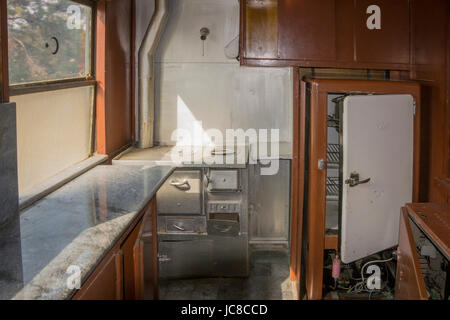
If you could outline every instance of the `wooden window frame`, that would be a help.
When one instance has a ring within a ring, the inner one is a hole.
[[[91,22],[91,31],[90,40],[91,44],[90,61],[90,72],[87,76],[45,81],[40,81],[18,84],[9,85],[9,96],[16,96],[28,94],[52,91],[74,88],[92,86],[95,88],[96,84],[95,72],[96,64],[96,33],[97,25],[96,27],[97,15],[97,2],[94,0],[69,0],[75,3],[90,7],[92,9]],[[2,45],[7,47],[7,43]]]

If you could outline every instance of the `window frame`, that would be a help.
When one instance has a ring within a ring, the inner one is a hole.
[[[90,39],[91,43],[90,50],[90,72],[87,76],[81,77],[67,78],[45,81],[37,81],[33,82],[9,85],[9,97],[35,93],[53,91],[80,87],[91,86],[95,88],[96,82],[95,74],[96,42],[97,0],[69,0],[73,2],[90,7],[92,11],[91,20],[91,32]]]

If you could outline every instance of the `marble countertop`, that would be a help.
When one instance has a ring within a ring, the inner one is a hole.
[[[77,178],[44,198],[22,212],[20,217],[23,273],[24,282],[19,287],[17,283],[9,283],[7,279],[0,279],[0,285],[14,291],[8,293],[12,299],[69,299],[75,292],[66,286],[69,275],[66,271],[72,265],[80,267],[83,282],[133,222],[139,213],[154,196],[160,187],[176,168],[172,166],[116,166],[98,166]]]
[[[211,152],[215,147],[180,146],[160,146],[147,149],[130,148],[115,158],[111,163],[122,165],[171,165],[179,167],[184,167],[195,168],[199,167],[230,168],[246,168],[249,158],[249,145],[234,146],[234,152],[228,156],[220,154],[212,155]],[[216,147],[218,151],[224,148]],[[183,149],[185,153],[180,153]]]

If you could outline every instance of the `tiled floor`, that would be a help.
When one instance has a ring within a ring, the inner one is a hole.
[[[289,256],[287,250],[258,250],[251,252],[250,258],[250,276],[247,278],[222,278],[178,280],[164,280],[160,282],[160,300],[166,300],[257,300],[293,300],[292,285],[289,279]]]

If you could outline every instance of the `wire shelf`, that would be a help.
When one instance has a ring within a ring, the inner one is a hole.
[[[340,162],[340,145],[338,144],[328,144],[327,149],[327,162],[329,167],[338,168],[339,168]]]
[[[338,200],[339,196],[339,191],[340,187],[339,186],[339,177],[327,177],[326,190],[326,195],[328,199],[333,200]]]

